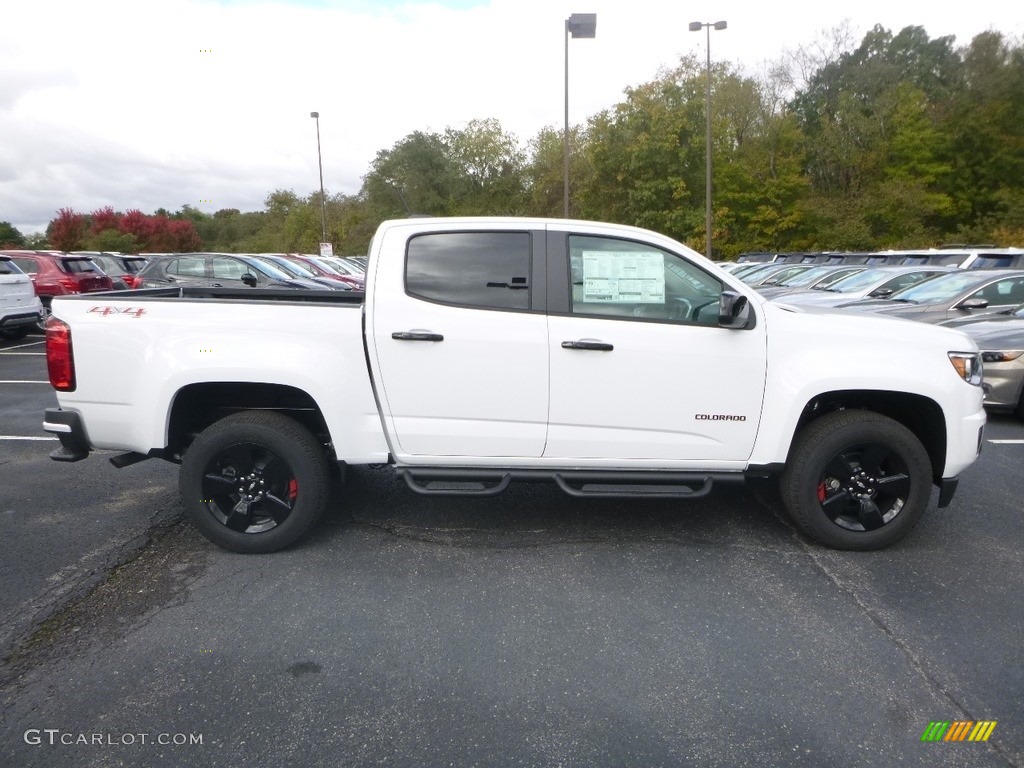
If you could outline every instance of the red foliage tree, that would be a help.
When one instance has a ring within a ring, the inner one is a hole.
[[[60,208],[56,218],[51,221],[47,229],[49,243],[54,247],[65,252],[75,250],[81,247],[83,239],[88,228],[88,222],[86,216],[75,212],[69,208]]]
[[[121,217],[111,206],[106,207],[93,211],[90,217],[92,222],[91,227],[92,233],[97,234],[109,229],[119,230],[119,226]]]
[[[185,252],[196,251],[201,248],[202,243],[192,221],[185,219],[179,220],[171,220],[169,226],[172,244],[172,246],[169,250],[176,252]]]

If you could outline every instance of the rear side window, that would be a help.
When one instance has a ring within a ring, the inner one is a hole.
[[[531,306],[530,273],[530,234],[523,232],[458,232],[454,233],[434,233],[416,236],[408,244],[405,281],[407,294],[429,301],[483,309],[529,310]]]
[[[27,274],[37,274],[38,270],[36,263],[33,259],[21,258],[12,258],[11,261]]]
[[[201,257],[182,257],[170,261],[165,268],[165,272],[168,274],[187,277],[205,277],[205,259]]]
[[[96,273],[97,267],[88,259],[60,259],[62,270],[70,274],[91,273]]]
[[[6,259],[0,258],[0,274],[13,274],[21,272],[12,262]]]

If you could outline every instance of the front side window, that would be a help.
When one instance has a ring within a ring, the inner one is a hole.
[[[571,313],[657,320],[687,324],[718,325],[719,301],[723,286],[721,282],[692,263],[672,253],[647,244],[608,238],[584,236],[570,236]]]
[[[433,233],[416,236],[409,241],[406,262],[406,290],[409,295],[435,302],[484,309],[529,310],[531,306],[530,275],[530,234],[523,232],[457,232],[453,233]]]
[[[232,258],[222,257],[214,257],[211,261],[212,273],[212,277],[217,279],[240,280],[244,274],[250,271],[244,263]]]

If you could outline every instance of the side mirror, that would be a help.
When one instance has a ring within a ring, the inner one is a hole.
[[[892,295],[894,291],[891,289],[878,289],[868,294],[869,298],[887,298]]]
[[[983,309],[988,307],[989,303],[986,299],[980,298],[970,298],[959,303],[955,308],[957,309],[966,310]]]
[[[718,323],[721,328],[740,329],[747,327],[750,316],[750,308],[748,299],[745,295],[732,291],[725,290],[720,294]]]
[[[250,273],[246,273],[241,276],[241,282],[245,285],[249,287],[255,287],[259,284],[256,276]]]

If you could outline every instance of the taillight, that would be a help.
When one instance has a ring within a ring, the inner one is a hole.
[[[80,288],[79,283],[74,277],[59,277],[57,281],[64,290],[68,293],[80,293]]]
[[[123,275],[121,279],[123,280],[129,289],[135,289],[141,287],[141,280],[139,277],[130,275]]]
[[[71,329],[66,323],[51,315],[46,321],[45,340],[48,373],[51,386],[58,391],[70,392],[75,390],[76,385],[71,334]]]

